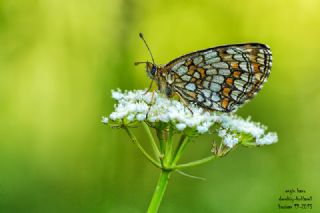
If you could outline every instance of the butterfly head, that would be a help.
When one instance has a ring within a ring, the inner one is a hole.
[[[148,75],[150,79],[155,80],[155,77],[157,73],[158,69],[157,65],[151,62],[135,62],[135,65],[144,64],[146,64],[146,69],[147,75]]]
[[[154,64],[150,62],[146,62],[146,71],[150,79],[154,80],[157,72],[157,66]]]

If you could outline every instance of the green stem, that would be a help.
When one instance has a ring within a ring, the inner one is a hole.
[[[165,149],[165,141],[163,136],[163,132],[162,129],[158,128],[157,127],[156,132],[157,136],[159,141],[160,151],[161,156],[163,157]]]
[[[212,156],[199,160],[188,163],[182,164],[176,166],[176,164],[181,157],[190,141],[191,141],[189,137],[185,135],[181,135],[180,141],[174,153],[173,148],[173,138],[174,130],[170,126],[168,137],[164,138],[163,132],[164,130],[160,128],[156,129],[158,140],[159,138],[160,146],[161,174],[158,181],[157,185],[152,197],[147,213],[156,213],[158,210],[164,195],[171,173],[175,170],[182,169],[203,164],[212,160],[216,158],[216,156]],[[155,164],[159,165],[156,161]]]
[[[137,139],[133,134],[129,128],[125,127],[124,128],[134,144],[138,147],[142,154],[154,165],[159,168],[161,168],[161,165],[152,158],[143,148],[140,144]]]
[[[182,135],[179,142],[178,146],[175,153],[172,165],[176,165],[176,164],[181,157],[186,148],[189,143],[189,141],[190,141],[188,136],[184,135]]]
[[[142,122],[142,124],[148,136],[151,143],[152,148],[155,156],[157,160],[158,158],[158,161],[160,156],[160,152],[159,150],[152,134],[148,125],[144,122]]]
[[[173,152],[173,129],[170,125],[169,129],[168,138],[166,142],[165,150],[164,161],[164,166],[167,167],[171,165],[172,158]]]
[[[213,155],[199,160],[198,160],[183,164],[178,165],[173,167],[174,170],[188,168],[188,167],[192,167],[200,165],[208,162],[213,160],[217,158],[218,157]]]
[[[159,142],[160,151],[160,155],[159,159],[160,157],[161,166],[164,167],[164,159],[166,148],[167,141],[165,136],[164,138],[164,130],[165,132],[164,128],[159,128],[161,127],[157,128],[156,127],[156,132]]]
[[[155,190],[147,212],[150,213],[156,213],[158,210],[163,197],[170,177],[171,171],[166,170],[162,170],[161,174],[159,179]]]

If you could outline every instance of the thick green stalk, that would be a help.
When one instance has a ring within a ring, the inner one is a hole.
[[[212,160],[215,159],[215,156],[212,156],[196,161],[179,165],[176,165],[178,161],[181,157],[190,141],[191,141],[189,137],[185,135],[181,136],[179,143],[175,151],[173,151],[174,144],[173,143],[173,130],[170,126],[168,137],[164,140],[163,133],[163,129],[157,129],[157,134],[160,144],[161,155],[162,153],[164,158],[160,158],[162,165],[161,170],[161,174],[159,179],[148,209],[147,213],[156,213],[158,210],[164,195],[171,173],[175,170],[181,169],[194,166],[203,164]]]
[[[168,181],[170,177],[171,173],[171,171],[166,170],[162,170],[155,190],[151,201],[147,212],[150,213],[156,213],[158,210],[163,197],[167,186],[168,185]]]

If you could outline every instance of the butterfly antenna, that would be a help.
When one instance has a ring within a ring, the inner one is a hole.
[[[153,56],[149,47],[142,33],[140,31],[139,36],[141,39],[142,39],[146,46],[149,52],[153,62],[154,65],[155,63]]]

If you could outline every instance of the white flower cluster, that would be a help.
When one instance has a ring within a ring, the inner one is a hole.
[[[195,129],[199,134],[209,132],[210,127],[217,123],[221,127],[218,131],[218,134],[226,145],[231,148],[239,142],[239,134],[243,133],[251,135],[254,138],[257,145],[271,144],[277,142],[277,137],[276,133],[271,133],[265,134],[266,127],[254,122],[250,121],[250,119],[244,120],[236,116],[229,114],[204,111],[202,108],[194,105],[188,105],[189,109],[181,102],[167,98],[156,92],[146,92],[145,90],[127,91],[123,92],[119,90],[115,91],[112,91],[112,97],[118,102],[115,106],[115,111],[110,114],[109,118],[105,117],[101,118],[103,123],[108,123],[111,121],[117,121],[125,119],[130,122],[139,121],[144,121],[152,123],[158,122],[169,123],[169,122],[174,125],[178,131],[183,131],[187,128]]]
[[[260,124],[261,123],[252,122],[250,117],[245,120],[237,116],[228,114],[221,114],[220,117],[221,129],[219,129],[218,134],[220,137],[224,139],[224,143],[230,148],[234,146],[234,145],[238,143],[238,137],[236,133],[243,133],[251,136],[254,140],[256,145],[267,145],[275,143],[278,141],[278,137],[276,133],[272,132],[266,133],[267,127]],[[228,134],[227,132],[234,132]]]

